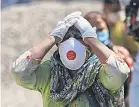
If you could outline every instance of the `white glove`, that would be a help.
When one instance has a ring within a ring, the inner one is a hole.
[[[88,21],[81,16],[80,16],[77,22],[74,26],[79,30],[81,34],[83,39],[87,37],[92,37],[97,38],[96,29],[96,27],[93,27],[92,29],[92,27]]]
[[[70,27],[74,25],[77,21],[79,18],[79,17],[82,13],[79,11],[76,12],[72,13],[67,16],[62,20],[58,22],[58,23],[54,29],[50,34],[52,36],[56,36],[60,38],[61,40],[61,42],[67,32],[69,28]]]

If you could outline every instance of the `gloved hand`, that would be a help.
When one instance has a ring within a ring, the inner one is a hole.
[[[55,28],[54,29],[50,34],[51,36],[55,36],[60,38],[61,40],[61,42],[67,32],[69,28],[70,27],[74,25],[77,21],[79,18],[79,17],[82,13],[79,11],[76,12],[72,13],[66,16],[63,20],[59,21]]]
[[[96,27],[93,27],[92,29],[92,27],[88,21],[81,16],[80,16],[78,20],[77,21],[77,22],[74,26],[79,30],[81,34],[83,39],[87,37],[92,37],[97,38],[96,29]]]

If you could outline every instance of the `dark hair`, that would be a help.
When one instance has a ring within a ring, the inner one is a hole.
[[[102,19],[106,22],[105,16],[104,13],[97,11],[91,11],[87,13],[84,17],[87,21],[90,21],[91,17],[92,19],[91,15],[95,15],[94,16],[98,15],[102,16]],[[94,26],[93,25],[93,27],[94,27]]]
[[[96,15],[100,15],[104,16],[105,15],[101,12],[97,11],[91,11],[87,13],[84,17],[85,19],[89,19],[91,17],[89,16],[93,14]]]
[[[71,26],[68,30],[63,39],[61,42],[63,42],[70,38],[71,37],[72,37],[78,40],[82,39],[81,33],[80,32],[75,26]],[[58,44],[55,45],[58,47]]]
[[[81,33],[80,32],[75,26],[71,26],[68,30],[63,39],[61,42],[63,42],[71,37],[72,37],[78,40],[81,39],[82,39]]]

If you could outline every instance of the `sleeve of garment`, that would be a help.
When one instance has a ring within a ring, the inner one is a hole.
[[[124,83],[128,76],[128,74],[130,71],[129,67],[127,65],[124,61],[119,60],[115,55],[116,54],[111,54],[106,62],[106,64],[103,64],[102,69],[101,67],[101,72],[99,74],[100,80],[104,87],[108,89],[108,90],[115,91],[121,87]]]
[[[50,74],[50,70],[51,66],[50,65],[50,61],[46,61],[41,64],[40,65],[40,61],[36,59],[34,59],[31,57],[31,53],[32,52],[28,51],[26,52],[19,57],[13,64],[12,68],[11,73],[17,84],[18,84],[25,88],[35,90],[39,90],[45,87],[45,84],[46,86],[49,80]]]

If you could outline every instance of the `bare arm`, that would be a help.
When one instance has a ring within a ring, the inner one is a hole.
[[[124,83],[128,76],[129,71],[130,71],[127,65],[121,57],[116,54],[100,42],[95,38],[91,37],[93,38],[85,38],[84,40],[86,44],[90,46],[92,50],[97,56],[101,62],[103,66],[101,69],[103,69],[102,72],[99,73],[99,76],[100,80],[104,87],[112,91],[114,91],[120,88]]]
[[[114,51],[112,51],[103,44],[100,42],[95,38],[91,37],[86,37],[88,38],[84,38],[84,42],[91,47],[92,50],[97,56],[101,62],[101,63],[105,64],[106,62],[106,61],[113,52]]]
[[[60,38],[56,37],[48,35],[49,36],[46,36],[44,40],[39,43],[39,44],[34,47],[30,49],[31,54],[33,59],[39,59],[39,60],[43,59],[43,58],[48,52],[56,43],[59,39]]]
[[[97,40],[96,30],[95,27],[93,29],[89,22],[82,17],[80,17],[78,21],[75,25],[80,31],[82,35],[82,37],[84,41],[92,50],[99,59],[102,64],[102,66],[100,70],[100,72],[102,68],[102,72],[99,73],[99,76],[100,80],[104,87],[110,90],[116,90],[123,85],[128,76],[128,72],[130,71],[127,65],[120,56],[116,54],[108,48],[103,44]]]
[[[75,23],[75,27],[77,27],[80,31],[80,32],[82,35],[82,37],[85,43],[90,46],[92,50],[97,56],[101,62],[102,63],[104,64],[112,52],[112,51],[103,44],[96,39],[97,37],[96,30],[95,26],[93,29],[92,27],[88,21],[82,17],[79,17],[79,18],[76,24]]]
[[[40,62],[43,58],[48,52],[55,44],[60,42],[62,40],[69,28],[70,27],[75,24],[78,18],[81,14],[81,12],[76,12],[74,13],[73,13],[64,18],[63,20],[59,21],[55,28],[54,28],[50,34],[51,35],[46,36],[45,39],[35,46],[29,50],[27,51],[23,54],[13,63],[11,72],[14,78],[18,84],[24,87],[31,89],[35,89],[42,86],[43,83],[45,88],[45,85],[49,80],[51,65],[49,60],[48,60],[43,63],[39,64]]]
[[[40,83],[47,84],[49,76],[50,76],[50,70],[51,66],[48,60],[44,62],[45,63],[39,64],[41,60],[47,53],[55,44],[57,39],[53,36],[49,36],[49,34],[46,38],[34,47],[27,51],[23,54],[13,63],[12,70],[11,74],[12,74],[14,80],[15,78],[16,83],[24,87],[29,89],[33,89],[35,90],[41,87]],[[45,83],[41,82],[44,81],[45,81]]]

